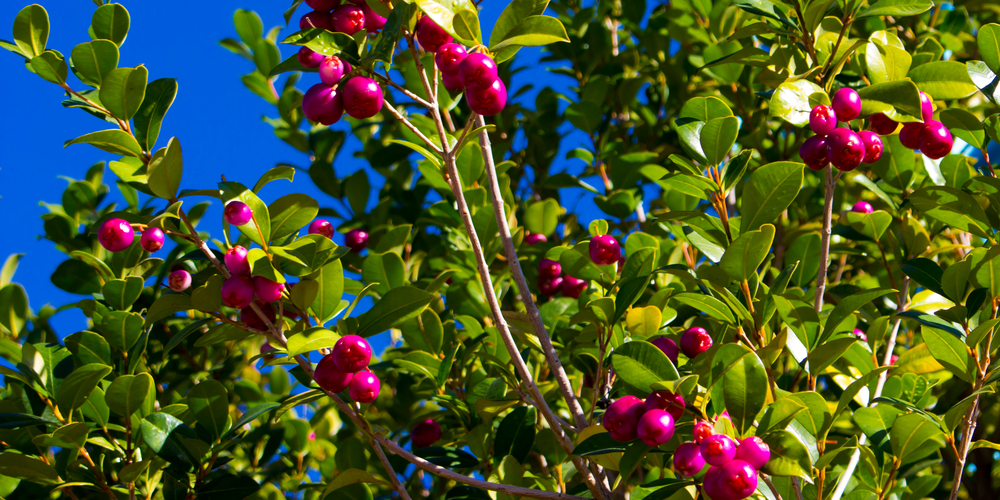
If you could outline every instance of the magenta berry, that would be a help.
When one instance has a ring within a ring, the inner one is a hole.
[[[368,246],[367,245],[369,235],[364,229],[352,229],[345,234],[345,245],[349,247],[353,253],[359,253]]]
[[[129,222],[119,218],[112,218],[104,222],[98,231],[98,239],[102,247],[111,252],[119,252],[128,249],[131,245],[135,236],[134,231]]]
[[[379,33],[384,27],[387,21],[387,18],[383,17],[370,8],[366,3],[362,3],[360,6],[363,12],[365,21],[365,28],[368,33],[371,34]]]
[[[706,472],[703,479],[703,486],[705,494],[712,500],[736,500],[738,499],[728,497],[726,493],[722,490],[720,481],[721,469],[720,467],[710,466]]]
[[[591,239],[589,245],[589,253],[593,262],[598,265],[610,265],[618,262],[621,255],[620,243],[610,235],[598,235]]]
[[[344,111],[342,91],[325,84],[321,83],[312,86],[303,97],[302,106],[303,113],[309,121],[330,125],[337,122],[342,116]]]
[[[894,365],[897,361],[899,358],[899,356],[894,354],[890,357],[890,365]]]
[[[478,89],[467,89],[466,96],[470,109],[476,113],[485,116],[490,116],[498,114],[505,108],[507,100],[507,89],[501,79],[497,78],[492,84],[484,88]]]
[[[224,216],[226,221],[232,225],[241,226],[246,224],[252,220],[253,216],[253,211],[248,205],[240,201],[232,201],[227,204],[224,210]]]
[[[842,88],[836,92],[832,100],[832,106],[837,118],[841,121],[848,122],[860,116],[861,110],[861,100],[859,95],[855,90],[848,88]]]
[[[637,430],[638,423],[645,410],[644,403],[637,397],[629,395],[618,399],[609,406],[603,417],[603,425],[608,431],[613,439],[622,442],[626,442],[634,440],[638,437]]]
[[[940,159],[947,155],[951,152],[953,145],[953,138],[951,133],[941,122],[932,120],[927,122],[925,127],[921,131],[919,136],[920,140],[920,149],[923,154],[932,159]]]
[[[381,88],[376,81],[366,77],[353,77],[343,87],[343,104],[344,110],[347,114],[356,119],[364,119],[372,117],[381,110],[384,102],[384,97]]]
[[[424,15],[418,22],[416,28],[417,42],[428,52],[436,53],[442,45],[453,42],[453,38],[440,26],[428,16]]]
[[[883,136],[891,134],[897,129],[898,123],[891,119],[883,113],[878,113],[869,117],[869,121],[871,130],[878,134]]]
[[[351,36],[365,28],[365,15],[361,8],[354,5],[343,5],[333,10],[329,18],[332,31],[344,33]]]
[[[348,335],[338,340],[333,348],[332,353],[337,368],[342,371],[354,373],[362,370],[367,367],[371,360],[372,352],[370,345],[365,339],[357,335]]]
[[[224,262],[231,275],[248,274],[250,271],[250,265],[247,257],[248,251],[242,246],[238,245],[228,249],[224,256]]]
[[[161,229],[152,227],[148,227],[142,234],[140,238],[140,244],[145,251],[152,253],[158,251],[164,246],[165,236]]]
[[[755,468],[760,470],[769,460],[771,455],[769,446],[759,437],[755,436],[750,436],[741,441],[737,448],[735,459],[745,461]]]
[[[327,11],[327,12],[332,10],[340,5],[340,0],[306,0],[305,3],[310,7],[315,10],[320,11]]]
[[[547,242],[547,238],[544,235],[536,233],[526,235],[523,241],[527,244],[533,246],[539,243]]]
[[[464,85],[458,77],[457,75],[442,73],[442,82],[447,90],[453,92],[457,92],[461,91],[465,89]]]
[[[654,409],[645,412],[640,419],[637,428],[637,434],[641,441],[647,445],[654,447],[662,445],[669,441],[673,437],[675,425],[674,417],[666,411],[659,409]]]
[[[192,278],[189,272],[185,270],[176,270],[171,273],[168,278],[168,285],[170,289],[176,292],[181,292],[188,289],[192,283]]]
[[[257,300],[253,302],[256,304],[267,320],[267,322],[250,306],[241,309],[240,316],[240,321],[247,327],[259,330],[268,330],[269,324],[274,324],[276,320],[276,315],[273,308],[267,303],[261,300]]]
[[[315,368],[315,379],[321,388],[332,393],[339,393],[346,389],[350,384],[354,376],[354,373],[346,373],[337,369],[333,360],[333,354],[328,354],[322,358]]]
[[[916,122],[913,122],[904,124],[899,134],[899,139],[904,146],[912,150],[919,149],[921,145],[920,138],[921,133],[926,126],[924,123]]]
[[[657,390],[650,394],[646,399],[644,404],[646,411],[650,411],[654,409],[658,409],[666,411],[676,420],[680,418],[683,414],[685,403],[683,397],[679,394],[675,394],[668,390]]]
[[[864,159],[865,149],[864,143],[859,135],[851,130],[846,128],[837,128],[827,136],[827,158],[833,166],[842,171],[850,171],[855,169],[861,162]]]
[[[660,349],[672,362],[676,364],[678,359],[679,349],[675,341],[662,337],[649,341],[654,345]]]
[[[829,165],[829,161],[827,158],[827,143],[826,136],[817,136],[808,137],[800,148],[800,155],[807,166],[813,170],[821,170]]]
[[[560,292],[564,279],[561,277],[550,277],[540,276],[538,279],[539,294],[546,297],[552,297]]]
[[[460,64],[467,58],[468,54],[464,46],[453,43],[443,44],[436,52],[435,62],[440,71],[445,74],[453,75],[457,75],[459,70]]]
[[[867,337],[865,332],[859,329],[855,328],[852,333],[858,338],[863,341],[867,342]]]
[[[734,440],[725,434],[714,434],[702,440],[701,447],[701,453],[706,462],[712,465],[720,467],[733,460],[736,453],[736,444]]]
[[[369,371],[363,371],[355,374],[350,383],[349,390],[350,397],[357,402],[364,404],[371,403],[375,401],[380,391],[380,381],[376,375]]]
[[[226,306],[242,309],[250,305],[254,296],[254,282],[249,276],[242,274],[234,274],[224,282],[221,289],[222,301]]]
[[[440,425],[432,419],[427,419],[414,427],[411,433],[411,442],[413,450],[433,445],[436,442],[441,439],[442,433]]]
[[[706,351],[714,344],[712,338],[704,328],[698,326],[694,326],[684,331],[680,340],[680,350],[689,358],[693,358]]]
[[[832,107],[825,105],[818,105],[811,110],[809,122],[811,128],[817,135],[824,136],[835,130],[837,123],[837,116]]]
[[[699,445],[692,442],[687,442],[682,444],[674,451],[673,462],[674,468],[677,473],[683,476],[693,476],[699,473],[705,467],[705,462],[701,454]]]
[[[551,278],[558,277],[561,273],[561,266],[559,262],[547,258],[543,258],[539,264],[539,275],[544,277]]]
[[[318,219],[311,222],[308,228],[308,234],[319,234],[331,239],[334,233],[334,228],[330,222],[322,219]]]
[[[694,443],[701,444],[706,439],[714,434],[714,427],[708,421],[701,421],[696,423],[692,432]]]
[[[871,164],[877,162],[881,157],[883,153],[883,143],[881,137],[875,133],[870,131],[862,131],[857,133],[861,139],[864,146],[865,153],[862,162],[866,164]]]
[[[865,214],[871,214],[874,210],[871,204],[867,202],[863,201],[859,201],[852,206],[851,212]]]
[[[350,64],[335,56],[328,56],[323,59],[319,66],[319,75],[322,82],[330,87],[340,82],[344,75],[351,70]]]
[[[316,10],[303,15],[300,19],[300,29],[303,30],[315,28],[332,31],[332,27],[330,21],[330,13],[325,11]]]
[[[933,120],[933,102],[929,95],[920,90],[921,110],[921,116],[924,123],[927,123]]]
[[[575,278],[571,276],[566,276],[563,280],[561,286],[562,294],[566,297],[578,299],[584,290],[588,289],[588,285],[587,281]]]
[[[258,298],[268,303],[274,302],[280,300],[282,293],[286,286],[282,283],[278,283],[261,276],[257,276],[253,278],[255,292]]]
[[[719,489],[722,494],[724,499],[741,500],[750,497],[756,489],[758,481],[757,470],[750,464],[742,460],[733,460],[722,466],[716,480]]]
[[[498,78],[498,69],[494,60],[486,54],[478,53],[468,54],[458,65],[458,76],[466,87],[473,90],[477,90],[486,88],[492,85]]]
[[[303,67],[310,68],[318,68],[324,59],[324,55],[313,51],[307,47],[303,46],[299,50],[296,55],[299,62]]]
[[[269,361],[274,359],[276,357],[271,352],[277,350],[267,342],[264,342],[261,347],[260,350],[262,357],[265,361]]]

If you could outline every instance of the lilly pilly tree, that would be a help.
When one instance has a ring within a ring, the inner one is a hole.
[[[31,311],[24,289],[11,282],[16,256],[0,271],[0,351],[6,360],[0,412],[0,497],[191,498],[297,497],[616,498],[989,498],[997,489],[992,458],[1000,443],[996,328],[1000,189],[989,163],[966,156],[1000,140],[995,106],[1000,32],[989,5],[932,6],[929,1],[677,2],[647,10],[642,2],[511,2],[484,40],[475,3],[313,0],[289,9],[302,29],[281,39],[250,11],[235,14],[237,39],[222,45],[254,62],[245,85],[276,106],[275,134],[302,152],[298,167],[277,166],[249,188],[235,180],[183,189],[183,153],[176,137],[157,149],[160,125],[177,93],[173,80],[148,81],[146,68],[117,67],[129,17],[121,4],[99,5],[91,24],[92,39],[65,56],[47,48],[48,14],[37,4],[21,10],[6,48],[26,59],[29,70],[67,90],[66,106],[80,108],[115,126],[72,140],[106,150],[126,207],[108,203],[103,164],[91,167],[44,219],[45,235],[69,256],[52,277],[55,285],[86,297],[75,304],[89,320],[77,334],[54,333],[46,321],[56,310]],[[511,86],[520,47],[541,45],[550,66],[578,81],[572,97],[544,88],[530,104]],[[348,132],[362,142],[359,154],[381,178],[338,176],[334,164]],[[303,170],[329,198],[293,194],[265,202],[267,183],[291,178]],[[595,192],[595,204],[611,218],[583,226],[563,202],[581,189]],[[207,205],[192,198],[226,204],[220,234],[197,231]],[[565,122],[590,139],[569,154],[573,174],[558,171],[560,143],[577,139]],[[392,347],[374,354],[366,338],[392,329]],[[334,227],[318,215],[338,221],[346,246],[333,244]],[[374,210],[366,211],[372,184],[380,185]],[[281,43],[298,50],[282,60]],[[639,202],[655,192],[648,214]],[[599,178],[600,190],[578,179]]]

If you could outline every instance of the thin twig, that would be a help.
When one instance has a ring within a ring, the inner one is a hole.
[[[381,83],[387,84],[401,92],[409,98],[416,102],[416,103],[429,109],[433,107],[431,103],[413,93],[404,87],[394,82],[387,77],[374,73],[371,74]]]
[[[398,111],[392,105],[384,106],[388,111],[422,140],[435,152],[439,154],[443,154],[442,149],[437,144],[432,141]]]
[[[823,223],[821,237],[822,241],[821,243],[820,266],[817,277],[817,285],[814,302],[814,309],[819,313],[822,309],[827,278],[830,242],[831,238],[832,215],[833,201],[836,184],[833,177],[832,166],[826,166]]]

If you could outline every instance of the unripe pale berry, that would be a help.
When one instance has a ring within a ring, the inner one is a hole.
[[[333,10],[330,16],[330,24],[332,31],[344,33],[351,36],[365,28],[365,15],[361,8],[354,5],[343,5]]]
[[[315,379],[321,388],[332,393],[337,393],[341,392],[349,386],[355,374],[349,372],[345,373],[337,369],[334,363],[332,354],[328,354],[321,359],[315,370]]]
[[[176,292],[181,292],[189,288],[192,282],[192,278],[189,272],[185,270],[176,270],[169,275],[168,280],[168,285],[170,289]]]
[[[368,237],[368,233],[362,229],[352,229],[345,234],[345,245],[349,247],[353,253],[359,253],[367,247]]]
[[[619,242],[610,235],[598,235],[591,239],[589,245],[589,253],[593,262],[598,265],[610,265],[618,262],[621,255],[621,250]]]
[[[442,45],[453,42],[453,38],[440,26],[428,16],[424,15],[418,22],[416,28],[417,40],[424,49],[429,52],[436,53]]]
[[[497,78],[492,84],[484,88],[478,89],[467,89],[466,96],[470,109],[474,112],[483,116],[490,116],[498,114],[505,108],[507,100],[507,90],[505,85],[501,79]]]
[[[926,126],[924,123],[918,122],[911,122],[904,124],[899,134],[899,139],[903,145],[909,149],[914,150],[919,149],[921,145],[920,138],[921,133]]]
[[[895,131],[899,124],[881,112],[868,117],[871,128],[871,130],[878,134],[883,136],[891,134]]]
[[[848,122],[860,116],[861,110],[861,100],[859,95],[855,90],[848,88],[842,88],[836,92],[832,100],[832,106],[837,118],[841,121]]]
[[[563,278],[561,286],[561,292],[566,297],[578,299],[584,290],[588,289],[588,285],[587,281],[575,278],[571,276],[567,276]]]
[[[921,115],[923,122],[927,123],[933,120],[933,102],[929,95],[920,90],[921,110]]]
[[[259,330],[268,330],[268,324],[264,320],[250,305],[241,309],[240,314],[240,321],[247,327]],[[276,320],[276,315],[271,305],[261,300],[255,300],[254,302],[258,307],[270,324],[274,324]]]
[[[544,277],[551,278],[558,277],[561,273],[561,266],[559,262],[546,258],[542,258],[539,264],[539,275]]]
[[[771,453],[769,447],[760,437],[754,436],[750,436],[741,441],[737,448],[735,459],[745,461],[757,469],[761,469],[769,461]]]
[[[808,137],[800,148],[800,155],[804,163],[812,170],[821,170],[829,165],[829,161],[827,158],[827,145],[826,136],[817,136]]]
[[[691,442],[682,443],[674,452],[673,461],[674,468],[677,473],[683,476],[693,476],[699,473],[705,467],[705,461],[701,455],[700,448],[698,444]]]
[[[498,69],[494,60],[486,54],[478,53],[468,54],[458,65],[458,76],[466,87],[472,90],[478,90],[491,86],[498,78]]]
[[[460,65],[467,57],[468,53],[465,47],[459,44],[451,43],[442,45],[436,52],[435,62],[440,71],[444,74],[457,75]]]
[[[303,15],[300,21],[300,30],[315,28],[332,31],[332,27],[330,21],[330,12],[316,10]]]
[[[357,402],[364,404],[375,402],[380,391],[380,381],[376,375],[369,371],[363,371],[355,374],[351,381],[349,388],[349,394],[351,398]]]
[[[330,125],[337,122],[342,117],[344,110],[342,92],[326,84],[321,83],[312,86],[303,97],[302,106],[303,113],[309,121]]]
[[[564,280],[562,277],[551,277],[539,276],[538,281],[539,292],[541,296],[550,297],[555,295],[561,291],[561,287]]]
[[[650,411],[654,409],[658,409],[666,411],[676,420],[680,418],[683,414],[685,403],[682,395],[674,393],[668,390],[657,390],[650,394],[646,399],[644,404],[646,411]]]
[[[367,367],[371,360],[372,354],[372,350],[368,342],[363,338],[357,335],[348,335],[338,340],[333,348],[332,353],[337,368],[341,371],[354,373],[362,370]]]
[[[700,444],[706,439],[714,434],[714,430],[713,425],[706,421],[701,421],[696,423],[692,431],[693,437],[693,441],[698,444]]]
[[[637,397],[629,395],[618,399],[609,406],[603,417],[603,426],[610,433],[612,438],[621,442],[626,442],[634,440],[638,437],[637,430],[638,423],[641,417],[645,412],[644,402]]]
[[[141,233],[140,244],[144,250],[151,253],[155,252],[162,248],[165,240],[165,236],[162,230],[154,227],[147,227],[147,229]]]
[[[637,428],[637,432],[638,436],[642,442],[649,446],[655,447],[666,443],[673,437],[675,425],[673,416],[666,411],[659,409],[647,410],[640,419]]]
[[[953,138],[951,133],[941,122],[932,120],[927,122],[925,127],[920,133],[920,149],[923,154],[932,159],[940,159],[947,155],[951,152],[953,145]]]
[[[248,251],[242,246],[238,245],[232,247],[227,250],[224,256],[224,262],[231,275],[249,274],[250,270],[250,265],[247,257]]]
[[[867,337],[865,332],[859,329],[855,328],[853,332],[854,335],[861,340],[867,342]]]
[[[747,498],[753,494],[757,487],[758,480],[757,475],[757,470],[750,464],[742,460],[733,460],[722,466],[717,479],[720,491],[726,500],[741,500]]]
[[[547,242],[547,238],[543,235],[538,233],[533,233],[525,236],[524,241],[526,244],[534,246],[539,243]]]
[[[680,340],[680,350],[689,358],[693,358],[706,351],[714,344],[712,338],[704,328],[698,326],[694,326],[684,331]]]
[[[381,87],[373,79],[358,76],[350,79],[343,87],[343,108],[347,114],[356,119],[366,119],[372,117],[380,111],[384,102],[384,98]]]
[[[363,12],[365,20],[365,28],[368,34],[374,34],[380,32],[384,27],[388,19],[380,15],[370,8],[366,3],[362,3],[360,6]]]
[[[676,364],[678,359],[679,349],[675,341],[671,339],[661,337],[650,341],[654,345],[660,349],[672,362]]]
[[[107,250],[113,252],[119,252],[128,249],[131,245],[134,239],[134,231],[129,222],[119,218],[112,218],[104,222],[98,230],[98,239],[100,244]]]
[[[874,210],[871,204],[867,202],[863,201],[859,201],[852,206],[851,212],[865,214],[871,214]]]
[[[331,239],[334,233],[334,228],[330,222],[322,219],[318,219],[311,222],[308,228],[308,234],[319,234]]]
[[[322,11],[330,11],[339,6],[341,2],[338,0],[306,0],[305,3],[310,7],[315,10]]]
[[[827,155],[828,159],[833,166],[842,171],[850,171],[855,169],[861,162],[864,158],[865,150],[865,146],[859,135],[851,130],[846,128],[839,128],[827,135]]]
[[[411,443],[413,449],[423,448],[432,445],[440,439],[442,435],[442,431],[440,425],[432,419],[428,419],[414,426],[411,432]]]
[[[350,64],[336,56],[326,56],[319,65],[319,75],[322,82],[330,87],[340,82],[344,75],[351,71]]]
[[[811,111],[809,121],[811,129],[818,135],[824,136],[830,133],[836,128],[837,122],[837,116],[832,107],[825,105],[816,105]]]
[[[442,82],[447,90],[453,92],[457,92],[461,91],[466,88],[457,75],[442,73]]]
[[[239,201],[231,201],[226,206],[224,210],[224,216],[226,221],[232,225],[241,226],[246,224],[252,220],[253,212],[249,206],[243,202]]]
[[[883,153],[883,143],[881,138],[876,133],[869,131],[862,131],[857,133],[861,139],[864,146],[865,153],[862,162],[866,164],[871,164],[877,162],[881,157]]]
[[[244,274],[234,274],[224,282],[221,289],[222,301],[226,306],[242,309],[250,305],[254,296],[254,284],[252,279],[248,276]]]
[[[701,453],[706,462],[712,465],[720,467],[733,460],[736,453],[736,444],[734,440],[725,434],[714,434],[704,439],[701,445]]]
[[[280,300],[282,293],[286,286],[282,283],[275,282],[262,276],[257,276],[253,278],[255,292],[258,298],[268,303],[274,302]]]

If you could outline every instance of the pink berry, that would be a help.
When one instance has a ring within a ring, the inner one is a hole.
[[[457,75],[442,73],[442,82],[447,90],[453,92],[457,92],[462,91],[466,88]]]
[[[346,373],[337,369],[333,360],[333,354],[328,354],[322,358],[316,367],[314,377],[319,386],[325,390],[332,393],[337,393],[341,392],[349,386],[354,376],[354,373]]]
[[[342,117],[344,110],[342,92],[326,84],[321,83],[312,86],[303,97],[302,106],[303,113],[309,121],[330,125],[337,122]]]
[[[654,447],[662,445],[669,441],[673,437],[674,431],[674,417],[666,411],[659,409],[653,409],[645,412],[640,419],[637,428],[637,434],[641,441],[647,445]]]
[[[930,122],[933,118],[933,102],[929,95],[920,90],[921,109],[922,119],[924,123]]]
[[[800,148],[800,155],[807,166],[813,170],[821,170],[829,165],[829,161],[827,158],[827,141],[826,136],[817,136],[808,137]]]
[[[254,282],[249,276],[242,274],[234,274],[224,282],[221,289],[222,301],[226,306],[242,309],[250,305],[254,296]]]
[[[693,476],[699,473],[705,467],[705,461],[701,455],[700,448],[698,444],[691,442],[687,442],[681,444],[674,452],[673,462],[675,471],[682,476]]]
[[[702,440],[701,447],[701,453],[706,462],[712,465],[720,467],[733,460],[736,453],[736,444],[734,440],[725,434],[714,434]]]
[[[693,441],[698,444],[701,444],[706,439],[714,434],[714,427],[708,421],[701,421],[696,423],[692,431],[693,437]]]
[[[244,225],[251,221],[253,217],[253,211],[248,205],[240,201],[232,201],[227,204],[224,210],[224,217],[227,222],[233,225],[240,226]]]
[[[161,229],[153,227],[149,227],[144,231],[142,233],[140,239],[140,244],[144,250],[151,253],[156,252],[164,246],[165,236]]]
[[[119,252],[128,249],[131,245],[134,239],[134,231],[129,222],[119,218],[112,218],[104,222],[98,231],[98,239],[101,245],[107,250],[113,252]]]
[[[316,10],[303,15],[300,21],[300,29],[303,30],[315,28],[332,31],[332,27],[330,21],[330,12]]]
[[[861,110],[861,100],[859,95],[855,90],[848,88],[842,88],[836,92],[832,100],[832,106],[837,118],[841,121],[848,122],[860,116]]]
[[[192,278],[189,272],[185,270],[176,270],[171,273],[168,278],[168,285],[170,289],[176,292],[181,292],[189,288],[192,282]]]
[[[869,131],[862,131],[857,133],[863,143],[865,151],[862,162],[866,164],[871,164],[877,162],[881,157],[883,153],[883,143],[880,137],[876,133]]]
[[[920,135],[926,125],[920,122],[912,122],[904,124],[899,134],[899,139],[904,146],[912,150],[920,149]]]
[[[863,201],[859,201],[854,204],[851,210],[854,213],[869,214],[873,213],[874,209],[870,203]]]
[[[682,335],[680,341],[680,349],[687,357],[692,359],[708,350],[713,344],[712,338],[704,328],[697,326],[686,329]]]
[[[274,302],[280,300],[282,293],[286,286],[282,283],[278,283],[261,276],[257,276],[253,278],[255,292],[258,298],[268,303]]]
[[[811,110],[809,122],[811,128],[817,135],[824,136],[835,130],[837,123],[837,116],[832,107],[825,105],[818,105]]]
[[[752,465],[742,460],[732,460],[721,467],[717,480],[720,491],[726,499],[739,500],[747,498],[753,494],[757,487],[758,480],[757,471]]]
[[[561,291],[561,287],[564,280],[562,277],[551,277],[539,276],[538,281],[539,292],[541,296],[550,297],[555,295]]]
[[[897,361],[899,358],[899,356],[894,354],[890,357],[890,365],[894,365]]]
[[[490,116],[498,114],[505,108],[507,100],[507,90],[502,80],[498,78],[489,86],[479,89],[467,89],[466,96],[470,109],[474,112],[483,116]]]
[[[318,219],[311,222],[308,228],[308,234],[319,234],[331,239],[334,233],[334,228],[330,222],[322,219]]]
[[[685,403],[683,397],[679,394],[675,394],[668,390],[658,390],[651,393],[646,399],[644,404],[646,411],[650,411],[656,409],[667,411],[675,420],[679,419],[683,414]]]
[[[319,75],[322,83],[331,86],[339,83],[345,74],[351,70],[350,64],[335,56],[328,56],[323,59],[319,66]]]
[[[344,33],[351,36],[365,28],[365,18],[364,13],[361,8],[353,5],[343,5],[333,10],[330,16],[330,24],[332,31]]]
[[[547,258],[543,258],[539,264],[539,275],[548,278],[554,278],[560,276],[561,272],[561,266],[559,262]]]
[[[859,329],[855,328],[853,332],[854,335],[861,340],[867,342],[867,337],[865,332]]]
[[[267,330],[269,327],[267,323],[274,324],[276,320],[276,315],[271,305],[261,300],[257,300],[253,302],[255,303],[266,318],[268,322],[266,322],[252,307],[248,306],[241,309],[240,317],[240,321],[247,327],[259,330]]]
[[[741,441],[737,448],[735,459],[745,461],[757,469],[761,469],[769,460],[771,455],[769,446],[759,437],[755,436],[750,436]]]
[[[728,497],[727,493],[722,490],[720,481],[721,471],[721,467],[710,466],[703,479],[703,486],[705,494],[712,500],[736,500],[738,499]]]
[[[343,87],[343,104],[344,110],[347,114],[356,119],[364,119],[372,117],[380,111],[383,105],[384,101],[383,93],[381,88],[376,81],[366,77],[353,77]]]
[[[621,255],[621,250],[619,242],[610,235],[598,235],[591,239],[589,245],[589,250],[590,256],[593,262],[598,265],[610,265],[618,262]]]
[[[384,27],[387,21],[387,18],[383,17],[370,8],[366,3],[362,3],[360,6],[363,12],[365,20],[365,26],[367,33],[372,34],[379,33]]]
[[[588,289],[588,282],[584,280],[578,279],[571,276],[566,276],[563,280],[561,286],[561,292],[566,297],[578,299],[584,290]]]
[[[296,55],[299,62],[303,67],[310,68],[318,68],[324,59],[324,55],[316,52],[307,47],[303,46],[299,50]]]
[[[352,229],[345,234],[345,245],[349,247],[353,253],[359,253],[368,246],[367,245],[369,235],[364,229]]]
[[[460,64],[467,58],[468,54],[464,46],[453,43],[449,43],[441,46],[436,52],[435,62],[439,70],[444,74],[457,75],[459,70]]]
[[[341,371],[355,373],[361,371],[369,365],[372,357],[372,350],[368,342],[363,338],[357,335],[348,335],[338,340],[333,348],[332,352],[336,366]]]
[[[339,6],[341,2],[338,0],[306,0],[305,3],[310,7],[315,10],[322,11],[330,11]]]
[[[380,381],[376,375],[369,371],[363,371],[355,374],[350,383],[349,392],[350,397],[357,402],[364,404],[371,403],[375,401],[380,391]]]
[[[468,88],[474,90],[484,89],[492,85],[498,78],[498,69],[494,60],[486,54],[478,53],[472,53],[463,58],[458,66],[457,73],[463,84]]]
[[[678,359],[679,349],[675,341],[662,337],[649,341],[654,345],[660,349],[672,362],[676,364]]]
[[[224,256],[224,262],[231,275],[249,274],[250,270],[250,265],[247,256],[248,252],[247,249],[239,245],[231,247],[227,250]]]
[[[629,395],[620,398],[610,405],[603,417],[603,426],[610,433],[612,438],[621,442],[626,442],[634,440],[638,437],[637,430],[638,423],[641,417],[645,412],[644,403],[638,397]]]
[[[891,119],[883,113],[878,113],[869,117],[869,120],[871,130],[878,134],[883,136],[891,134],[897,129],[898,123]]]
[[[827,135],[827,158],[833,166],[842,171],[850,171],[855,169],[861,162],[864,158],[865,150],[865,146],[859,135],[851,130],[846,128],[839,128]]]
[[[544,235],[536,233],[526,235],[523,241],[527,244],[533,246],[539,243],[547,242],[547,238]]]
[[[441,27],[428,16],[424,15],[418,22],[416,28],[417,42],[428,52],[436,53],[442,45],[453,42],[453,38]]]
[[[923,154],[932,159],[940,159],[947,155],[951,152],[953,145],[953,137],[949,130],[939,121],[929,120],[920,134],[920,149]]]
[[[414,427],[411,433],[411,442],[413,450],[433,445],[436,442],[441,439],[442,433],[440,425],[432,419],[427,419]]]

